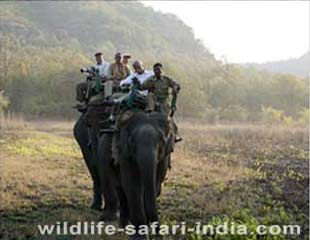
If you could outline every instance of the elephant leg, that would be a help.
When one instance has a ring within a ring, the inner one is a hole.
[[[135,226],[136,230],[138,230],[139,226],[147,224],[144,208],[143,197],[143,191],[140,177],[139,175],[138,166],[132,165],[132,159],[120,159],[121,182],[126,196],[127,202],[129,209],[129,218],[131,223]],[[132,239],[144,239],[145,236],[141,236],[137,233]]]
[[[100,177],[99,173],[98,158],[98,143],[97,130],[89,127],[88,132],[89,137],[91,140],[91,149],[92,155],[90,163],[91,167],[93,171],[93,182],[94,196],[94,200],[92,206],[92,208],[97,210],[101,210],[102,202],[102,194]]]
[[[89,171],[93,182],[93,193],[94,191],[92,206],[91,204],[91,208],[95,209],[100,210],[102,202],[102,201],[99,184],[99,180],[96,168],[92,161],[93,157],[93,153],[92,152],[88,146],[89,140],[89,136],[87,124],[84,114],[80,116],[74,127],[74,136],[78,143],[82,153],[84,160]]]
[[[159,162],[157,168],[156,185],[156,193],[157,197],[159,197],[161,192],[161,185],[162,183],[165,179],[167,171],[169,166],[170,158],[171,157],[170,154],[169,155],[165,157],[165,159]]]
[[[119,225],[121,228],[125,228],[127,224],[128,226],[129,220],[129,210],[125,193],[121,186],[117,187],[117,190],[120,203],[120,214]]]
[[[112,221],[117,219],[117,214],[119,203],[117,194],[115,176],[115,172],[113,168],[113,163],[111,146],[112,140],[112,136],[108,134],[103,134],[99,140],[98,147],[98,170],[100,178],[101,188],[104,197],[105,203],[104,210],[100,220],[108,221]]]

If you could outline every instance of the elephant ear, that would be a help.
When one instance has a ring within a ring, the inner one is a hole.
[[[121,151],[124,157],[128,157],[134,155],[135,151],[135,147],[134,138],[130,136],[133,135],[138,126],[139,127],[145,124],[151,124],[155,129],[158,134],[159,138],[161,142],[161,147],[164,147],[166,145],[168,136],[170,131],[169,126],[169,122],[164,114],[157,112],[146,113],[144,112],[136,112],[131,116],[126,124],[120,128],[121,137],[121,141],[120,143],[123,147]]]
[[[85,116],[87,120],[88,125],[95,128],[100,126],[101,122],[109,117],[109,113],[107,109],[107,108],[100,106],[90,106],[85,114]]]
[[[149,119],[153,120],[152,121],[152,124],[155,128],[159,135],[160,139],[163,144],[164,147],[167,143],[170,130],[170,126],[169,122],[166,117],[162,114],[158,112],[154,112],[149,115]]]

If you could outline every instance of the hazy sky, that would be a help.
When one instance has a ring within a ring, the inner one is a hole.
[[[151,6],[156,10],[173,13],[194,29],[195,36],[203,41],[207,48],[218,58],[224,58],[231,62],[261,62],[285,59],[300,56],[309,50],[309,18],[310,6],[309,1],[286,1],[284,2],[276,1],[191,1],[143,1],[144,5]]]

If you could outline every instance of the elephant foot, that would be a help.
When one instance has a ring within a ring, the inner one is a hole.
[[[131,236],[130,235],[129,240],[147,240],[147,236],[143,235],[133,235],[135,236]]]
[[[163,240],[164,239],[162,235],[155,235],[157,236],[150,237],[149,240]]]
[[[158,187],[156,197],[159,197],[161,193],[161,183]]]
[[[101,205],[102,207],[102,201],[101,197],[97,197],[95,196],[92,203],[90,208],[94,210],[100,211],[102,210]]]
[[[118,213],[117,211],[109,210],[103,210],[103,212],[100,218],[100,221],[114,221],[118,219]]]
[[[128,224],[129,222],[127,218],[121,218],[120,216],[119,223],[119,227],[121,228],[125,228]]]
[[[102,210],[101,205],[102,204],[92,203],[93,204],[89,207],[94,210],[101,211]]]
[[[90,140],[87,144],[87,147],[90,152],[92,149],[92,142]]]

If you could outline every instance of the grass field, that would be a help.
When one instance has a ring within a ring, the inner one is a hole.
[[[159,203],[161,223],[170,224],[186,221],[189,225],[199,221],[203,223],[220,224],[226,221],[230,223],[246,224],[251,230],[260,224],[299,224],[303,228],[300,236],[255,236],[244,236],[228,235],[215,238],[190,234],[185,237],[174,237],[179,239],[308,239],[309,229],[309,185],[309,168],[308,157],[309,151],[308,130],[303,128],[240,125],[230,126],[206,126],[195,123],[186,122],[179,125],[184,141],[177,146],[173,155],[172,168],[163,187]],[[37,224],[54,224],[58,221],[66,221],[73,223],[80,221],[98,221],[101,213],[88,209],[92,194],[90,178],[78,147],[72,136],[72,123],[50,122],[35,122],[16,127],[0,129],[1,190],[0,207],[1,220],[0,239],[124,239],[123,236],[65,236],[40,236],[37,228]]]

